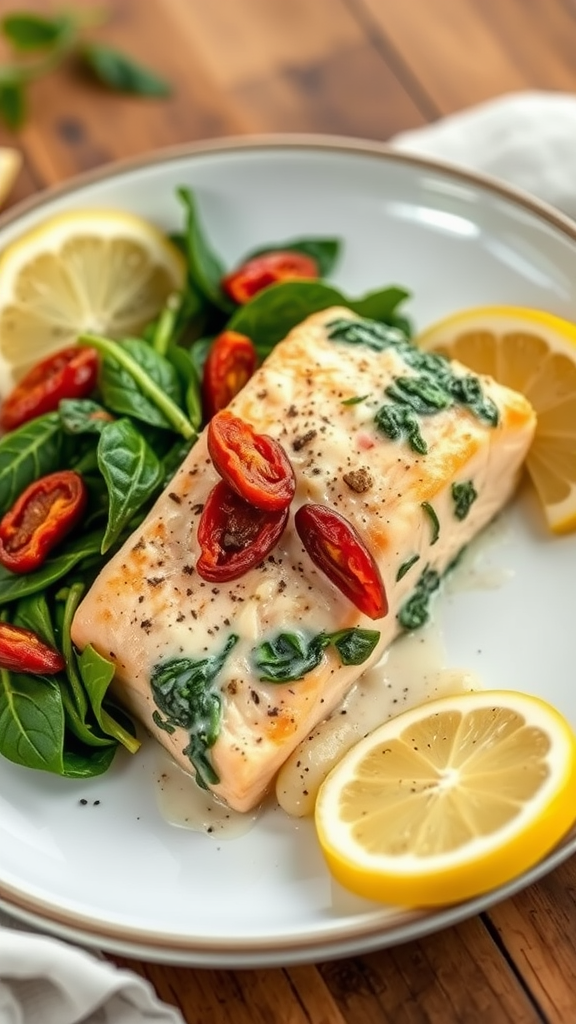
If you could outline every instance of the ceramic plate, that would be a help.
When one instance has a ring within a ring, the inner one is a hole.
[[[467,917],[529,884],[576,851],[573,836],[533,871],[487,897],[431,914],[403,914],[351,897],[330,882],[308,821],[294,821],[270,805],[250,832],[234,839],[200,834],[167,823],[159,807],[157,777],[162,770],[155,744],[147,743],[137,757],[119,756],[108,775],[87,782],[69,781],[0,762],[0,897],[6,909],[61,936],[144,958],[204,966],[258,966],[294,963],[366,951],[416,937]],[[250,143],[240,141],[174,151],[88,177],[9,213],[0,224],[0,246],[57,209],[114,205],[143,214],[170,231],[182,223],[174,189],[181,183],[195,188],[210,240],[228,264],[259,244],[302,235],[338,235],[346,244],[334,281],[353,295],[386,283],[405,284],[412,294],[408,310],[419,328],[454,310],[475,304],[502,303],[535,306],[576,319],[576,226],[547,209],[494,183],[370,145],[335,140],[287,139]],[[435,605],[436,652],[441,641],[443,667],[473,671],[486,686],[515,688],[546,696],[576,725],[576,691],[573,685],[576,644],[572,605],[576,537],[548,537],[529,489],[521,494]]]

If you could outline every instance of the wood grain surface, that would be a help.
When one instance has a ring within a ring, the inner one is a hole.
[[[529,89],[576,91],[576,3],[572,0],[291,0],[108,0],[109,19],[94,35],[107,43],[121,47],[171,81],[175,91],[167,102],[114,96],[70,68],[57,71],[30,89],[30,119],[17,137],[0,129],[0,144],[20,146],[25,162],[10,201],[104,163],[179,142],[238,134],[305,131],[380,139],[506,92]],[[571,860],[536,885],[481,916],[417,942],[347,960],[274,970],[233,971],[185,969],[110,958],[151,980],[161,998],[179,1007],[188,1024],[463,1024],[535,1024],[543,1021],[566,1024],[576,1021],[576,859]],[[0,0],[0,14],[18,8],[59,9],[57,3]]]

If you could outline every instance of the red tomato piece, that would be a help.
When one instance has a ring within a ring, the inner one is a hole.
[[[70,469],[46,475],[28,486],[0,522],[0,563],[12,572],[24,574],[33,571],[43,563],[53,547],[59,543],[81,519],[87,504],[87,489],[80,475]]]
[[[0,408],[0,428],[6,431],[12,430],[34,418],[57,409],[60,400],[86,397],[95,389],[98,372],[98,353],[94,348],[71,346],[61,350],[39,363],[28,372],[7,397]]]
[[[253,374],[257,364],[257,353],[250,338],[235,331],[227,330],[218,335],[211,346],[204,366],[202,388],[205,417],[210,419],[214,414],[227,406],[232,399],[244,386]]]
[[[64,669],[65,665],[65,660],[61,653],[45,643],[33,632],[27,629],[3,622],[0,625],[0,668],[15,672],[52,675]]]
[[[256,433],[251,425],[226,410],[216,414],[209,423],[207,438],[209,452],[216,469],[229,486],[246,501],[265,511],[278,511],[288,507],[294,496],[296,484],[293,468],[283,447],[270,436]]]
[[[203,579],[217,583],[230,581],[240,577],[260,563],[277,543],[287,523],[289,512],[288,508],[273,512],[265,512],[250,505],[228,486],[225,481],[221,481],[210,492],[200,518],[197,535],[202,551],[196,565],[197,572]]]
[[[318,264],[312,257],[300,252],[288,250],[276,250],[253,257],[245,262],[236,270],[223,277],[221,284],[225,293],[237,303],[243,305],[268,286],[284,281],[298,279],[317,279],[319,275]]]
[[[384,585],[377,564],[354,527],[338,513],[320,504],[306,504],[299,508],[295,516],[295,526],[305,548],[312,561],[328,578],[359,610],[372,619],[384,618],[388,611],[388,603]]]

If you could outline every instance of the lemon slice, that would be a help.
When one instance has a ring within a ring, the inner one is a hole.
[[[0,147],[0,205],[4,203],[11,191],[22,164],[22,156],[19,150],[9,147]]]
[[[537,414],[537,429],[526,464],[542,504],[548,525],[554,533],[564,533],[576,529],[576,325],[548,313],[530,309],[503,306],[470,309],[442,320],[423,332],[415,341],[423,349],[436,351],[457,359],[480,374],[486,374],[522,393],[528,398]]]
[[[538,698],[517,692],[479,691],[440,698],[391,719],[353,747],[324,781],[317,799],[315,817],[318,838],[331,871],[341,884],[363,897],[406,907],[431,906],[462,901],[502,885],[538,862],[566,834],[576,819],[576,735],[558,711]]]
[[[74,343],[79,333],[87,332],[103,334],[117,338],[136,334],[155,317],[170,293],[182,287],[185,275],[185,261],[178,249],[154,226],[142,218],[120,211],[104,209],[79,209],[54,216],[20,237],[0,254],[0,394],[5,392],[34,364],[59,348]]]

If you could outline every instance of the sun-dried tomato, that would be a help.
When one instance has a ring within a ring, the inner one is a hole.
[[[307,552],[314,563],[328,578],[359,610],[372,619],[380,619],[388,613],[388,603],[384,585],[378,566],[355,528],[340,514],[320,504],[306,504],[299,508],[295,516],[295,526]]]
[[[0,522],[0,564],[15,573],[28,573],[39,567],[51,551],[73,528],[81,519],[87,505],[87,490],[81,475],[71,470],[65,470],[46,475],[28,486]]]
[[[247,336],[231,330],[226,330],[216,337],[208,353],[203,372],[202,393],[205,417],[209,419],[217,412],[226,407],[252,376],[257,366],[257,354],[253,343]]]
[[[268,435],[256,433],[250,424],[228,411],[223,411],[216,414],[209,423],[207,437],[208,449],[215,467],[218,472],[234,491],[257,508],[266,511],[278,511],[289,506],[294,496],[296,484],[293,468],[284,449],[278,441]]]
[[[52,675],[64,669],[65,665],[65,660],[61,653],[45,643],[33,631],[8,623],[0,622],[0,668],[15,672]]]
[[[86,397],[93,391],[96,384],[98,371],[98,354],[94,348],[71,346],[59,351],[37,364],[26,374],[9,394],[0,407],[0,427],[5,431],[10,431],[36,417],[57,409],[60,400]]]
[[[221,284],[225,293],[237,303],[241,305],[246,303],[266,287],[280,282],[297,279],[317,279],[319,275],[318,263],[313,258],[301,252],[290,250],[276,250],[252,257],[243,263],[240,267],[223,277]]]
[[[197,536],[202,552],[196,564],[196,570],[203,579],[213,582],[226,582],[239,578],[262,561],[279,540],[286,525],[289,513],[288,508],[273,512],[266,512],[253,507],[228,486],[225,481],[221,481],[210,492],[200,518]]]

